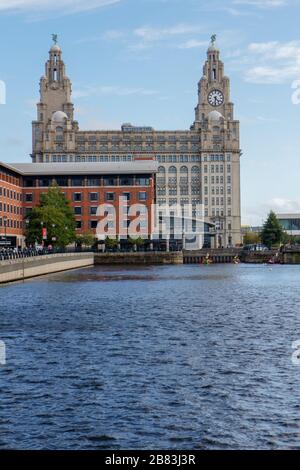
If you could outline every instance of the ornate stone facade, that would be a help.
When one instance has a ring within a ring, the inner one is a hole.
[[[150,127],[135,127],[130,124],[124,124],[120,131],[80,131],[78,123],[74,118],[74,107],[71,101],[71,83],[65,72],[65,68],[60,47],[56,43],[52,46],[46,66],[46,72],[40,83],[40,100],[38,107],[37,120],[33,122],[33,143],[32,160],[37,163],[58,162],[105,162],[131,161],[138,159],[154,159],[159,162],[159,170],[156,183],[157,204],[164,205],[203,204],[205,221],[214,223],[216,228],[215,247],[222,247],[241,244],[240,193],[240,164],[239,121],[234,119],[234,106],[230,99],[230,80],[224,74],[224,66],[213,38],[207,53],[207,58],[198,87],[198,102],[195,112],[195,120],[190,130],[174,131],[156,131]]]

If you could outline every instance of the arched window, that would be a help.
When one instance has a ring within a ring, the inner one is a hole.
[[[180,183],[183,184],[187,184],[188,182],[188,170],[187,166],[181,166],[180,171]]]
[[[168,171],[169,173],[169,178],[168,180],[169,184],[177,184],[177,170],[175,166],[171,166]]]
[[[166,181],[166,171],[164,167],[162,166],[161,165],[158,169],[157,180],[157,184],[160,185],[165,185]]]
[[[60,126],[57,126],[56,129],[56,134],[55,139],[56,137],[56,142],[62,142],[64,137],[63,130],[64,129]]]
[[[169,174],[177,174],[177,170],[175,166],[171,166],[169,169]]]
[[[193,166],[191,170],[192,176],[192,183],[196,184],[199,183],[200,183],[200,167],[198,166]]]
[[[188,175],[188,168],[185,166],[181,166],[180,170],[180,174],[183,175]]]

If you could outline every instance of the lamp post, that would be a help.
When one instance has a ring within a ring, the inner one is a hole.
[[[27,241],[28,231],[30,220],[27,218],[25,221],[26,237],[26,243],[25,247],[27,245]],[[23,248],[24,246],[24,239],[23,241]]]
[[[5,247],[7,243],[7,218],[5,215],[3,218],[4,225],[5,241]]]

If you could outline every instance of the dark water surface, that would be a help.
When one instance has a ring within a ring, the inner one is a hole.
[[[5,341],[7,349],[7,364],[0,367],[0,448],[39,449],[228,449],[248,448],[269,449],[300,449],[300,367],[291,363],[292,342],[300,338],[300,267],[232,265],[188,266],[173,267],[125,268],[91,268],[51,276],[0,288],[0,340]]]

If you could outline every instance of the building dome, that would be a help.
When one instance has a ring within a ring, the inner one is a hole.
[[[209,46],[208,51],[209,52],[220,52],[219,48],[214,45],[210,45],[212,46]]]
[[[52,122],[55,123],[63,123],[65,119],[69,119],[68,118],[67,114],[62,111],[56,111],[52,116]]]
[[[61,49],[58,44],[55,44],[51,47],[50,52],[57,52],[55,53],[61,52]]]
[[[212,111],[208,114],[208,118],[212,121],[218,121],[223,118],[222,114],[220,112],[216,111]]]

